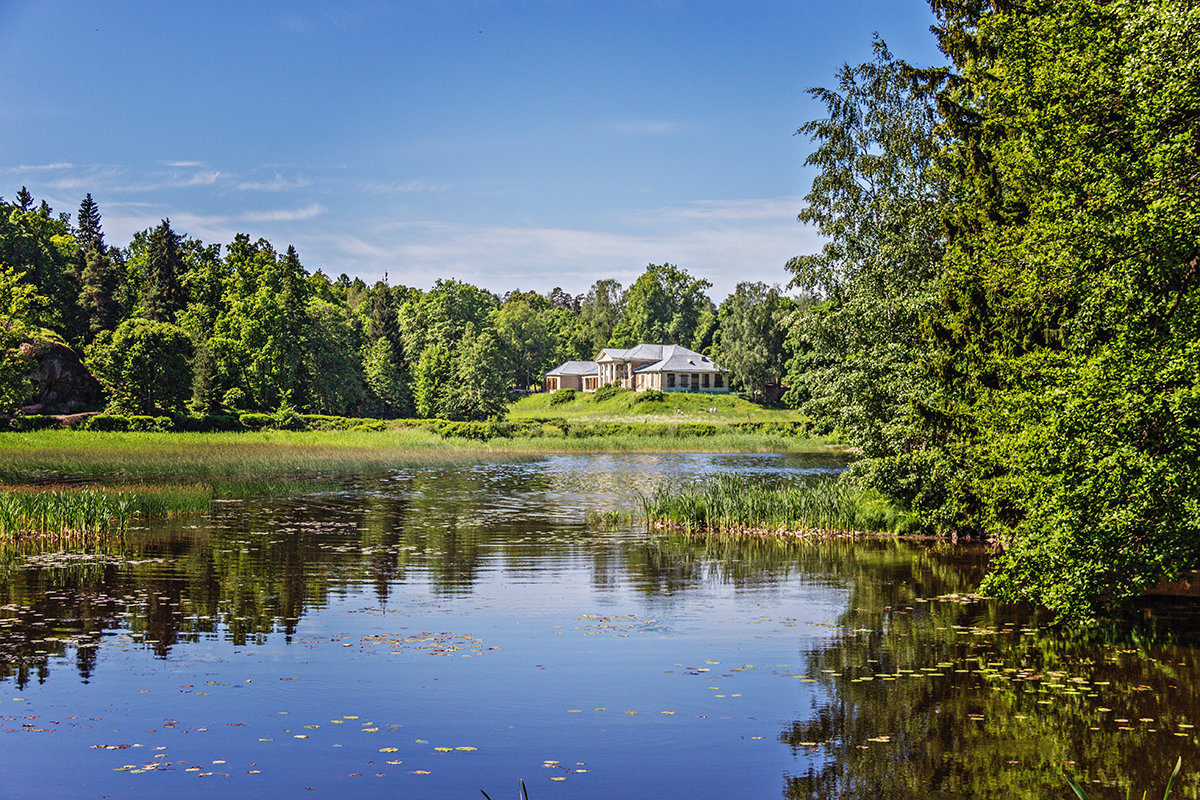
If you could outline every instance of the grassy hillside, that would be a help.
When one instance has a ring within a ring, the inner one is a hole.
[[[803,417],[795,410],[767,409],[734,395],[666,393],[664,400],[647,400],[645,394],[623,389],[615,396],[605,400],[597,400],[595,396],[578,392],[570,402],[552,405],[554,393],[542,393],[526,396],[510,407],[508,418],[515,421],[533,418],[559,417],[576,421],[615,422],[705,422],[714,423],[784,421],[798,421]]]

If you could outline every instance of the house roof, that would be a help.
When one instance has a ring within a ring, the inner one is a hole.
[[[699,353],[677,345],[660,346],[663,350],[662,357],[654,363],[638,368],[635,372],[667,372],[716,373],[724,371],[711,359]]]
[[[552,370],[547,372],[545,376],[574,376],[593,375],[598,373],[598,364],[594,361],[568,361]]]

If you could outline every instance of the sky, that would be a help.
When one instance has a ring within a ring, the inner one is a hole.
[[[695,0],[397,0],[393,2],[75,2],[0,0],[0,195],[11,200],[23,185],[58,211],[74,212],[89,191],[98,204],[107,242],[127,246],[133,234],[169,218],[175,231],[223,245],[240,232],[269,240],[280,251],[294,244],[307,270],[427,288],[438,278],[456,278],[502,294],[513,289],[583,293],[596,280],[613,277],[628,287],[648,264],[670,262],[713,284],[709,294],[718,303],[743,280],[787,285],[786,260],[820,248],[816,232],[796,221],[813,176],[803,163],[812,145],[795,130],[823,112],[805,89],[833,83],[839,65],[869,60],[875,33],[900,57],[921,65],[944,62],[928,29],[934,21],[924,0]]]

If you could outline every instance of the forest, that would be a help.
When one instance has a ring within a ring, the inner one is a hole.
[[[30,400],[30,353],[17,345],[31,339],[53,340],[78,352],[105,389],[109,410],[131,414],[276,410],[283,405],[314,414],[471,420],[501,416],[513,394],[540,387],[543,372],[567,360],[590,360],[604,346],[629,347],[641,342],[677,343],[721,357],[744,392],[760,396],[781,380],[785,368],[784,323],[792,302],[775,287],[744,282],[718,309],[705,292],[712,285],[671,264],[652,265],[627,289],[612,279],[597,280],[585,295],[513,290],[502,296],[454,279],[438,279],[429,290],[364,281],[306,269],[293,246],[281,251],[268,241],[239,234],[226,246],[206,243],[174,230],[169,219],[136,234],[126,247],[105,242],[99,206],[89,193],[73,217],[36,202],[23,186],[12,203],[0,199],[0,291],[3,295],[4,362],[0,367],[0,412],[13,413]]]
[[[799,127],[815,177],[798,218],[823,234],[824,247],[787,263],[790,295],[761,284],[743,284],[717,307],[705,293],[710,284],[671,264],[650,265],[631,287],[599,279],[584,296],[515,290],[502,297],[448,278],[425,290],[308,272],[295,251],[241,235],[222,247],[188,238],[164,220],[119,249],[104,242],[99,211],[89,194],[72,220],[22,192],[0,209],[1,411],[22,406],[28,355],[18,346],[35,331],[78,349],[118,410],[273,410],[284,404],[316,413],[477,418],[500,414],[512,390],[528,390],[552,364],[643,341],[679,343],[708,354],[731,371],[735,386],[756,397],[783,386],[783,400],[860,452],[853,477],[913,511],[931,533],[989,540],[998,551],[985,593],[1042,604],[1066,616],[1087,616],[1200,566],[1200,237],[1197,195],[1200,108],[1200,6],[1189,1],[931,0],[944,66],[905,64],[878,40],[872,61],[843,67],[828,87],[810,90],[827,113]]]

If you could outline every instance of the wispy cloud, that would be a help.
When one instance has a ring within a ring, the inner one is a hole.
[[[49,164],[35,165],[18,165],[14,167],[10,167],[6,171],[15,173],[20,172],[28,172],[58,170],[70,169],[74,167],[73,163],[65,162],[58,162]]]
[[[201,171],[188,176],[179,176],[175,177],[171,180],[170,185],[178,187],[209,186],[214,185],[223,174],[218,171]]]
[[[669,135],[682,130],[682,125],[678,122],[670,120],[655,120],[644,119],[640,120],[622,120],[610,122],[606,127],[613,132],[626,135],[652,135],[656,136]]]
[[[326,209],[318,204],[313,204],[306,207],[297,209],[282,209],[259,212],[246,212],[241,218],[250,222],[293,222],[311,219],[325,213]]]
[[[803,206],[803,200],[799,197],[783,197],[778,198],[708,201],[699,201],[680,207],[661,208],[655,215],[660,218],[703,221],[714,223],[740,223],[752,220],[794,220]]]
[[[174,168],[194,168],[204,166],[204,162],[200,161],[192,161],[183,160],[179,161],[174,161],[164,162],[166,166]]]
[[[434,277],[456,277],[499,292],[518,287],[546,291],[558,285],[573,293],[584,292],[596,279],[612,277],[628,286],[651,263],[671,262],[712,283],[711,297],[718,303],[743,280],[785,285],[790,276],[782,268],[790,257],[820,247],[814,231],[795,222],[796,201],[793,197],[762,200],[712,201],[674,209],[659,209],[650,226],[621,226],[606,230],[528,226],[474,225],[442,221],[429,221],[383,224],[352,237],[323,237],[309,242],[309,251],[318,252],[334,272],[353,272],[374,281],[387,269],[393,280],[418,286],[430,286]]]
[[[365,191],[383,194],[418,194],[439,193],[447,191],[452,188],[451,184],[421,179],[412,179],[405,181],[398,182],[378,181],[363,182],[362,187]]]
[[[302,177],[289,180],[277,172],[270,181],[245,181],[238,184],[237,188],[242,190],[275,192],[292,190],[307,187],[312,182]]]

